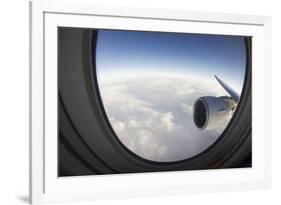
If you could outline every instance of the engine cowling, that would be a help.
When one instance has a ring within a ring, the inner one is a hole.
[[[230,97],[225,96],[219,97],[208,96],[204,96],[197,99],[194,104],[193,111],[193,119],[196,126],[198,128],[202,130],[207,129],[213,129],[217,127],[221,124],[225,122],[230,113],[235,109],[236,105],[235,101]]]

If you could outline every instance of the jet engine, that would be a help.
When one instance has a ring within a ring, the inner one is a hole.
[[[235,108],[236,107],[236,103],[231,97],[225,96],[218,97],[210,96],[205,96],[197,99],[194,104],[193,113],[193,119],[196,126],[198,128],[201,130],[208,129],[213,129],[217,127],[219,125],[225,122],[227,118],[232,112]]]

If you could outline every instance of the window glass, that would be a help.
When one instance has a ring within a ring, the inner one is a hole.
[[[108,30],[99,30],[97,43],[95,51],[97,78],[103,105],[109,121],[117,137],[127,148],[144,159],[160,162],[171,162],[190,158],[199,154],[212,145],[221,135],[234,113],[242,90],[246,67],[246,60],[245,37],[237,36],[157,32],[126,31]],[[233,93],[237,94],[238,98],[236,99]]]

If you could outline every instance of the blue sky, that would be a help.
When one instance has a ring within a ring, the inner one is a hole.
[[[177,33],[155,32],[123,31],[111,30],[99,30],[96,54],[96,64],[98,76],[102,78],[111,77],[115,75],[134,72],[137,73],[161,72],[179,74],[185,74],[204,79],[213,79],[214,74],[218,76],[239,92],[242,89],[245,72],[246,56],[244,38],[239,36],[210,35],[206,34],[189,34]]]

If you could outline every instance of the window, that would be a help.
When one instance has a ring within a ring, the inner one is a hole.
[[[207,169],[251,167],[251,152],[252,148],[251,137],[251,37],[201,34],[114,30],[74,28],[60,27],[58,31],[58,73],[59,91],[58,114],[59,120],[58,131],[59,135],[58,158],[59,169],[58,176],[154,172],[159,171],[173,171]]]
[[[96,46],[93,51],[96,64],[96,71],[99,90],[105,112],[116,137],[132,152],[144,159],[157,162],[173,162],[191,158],[203,152],[216,142],[222,134],[230,121],[236,109],[243,88],[247,65],[246,37],[236,36],[178,33],[128,31],[106,30],[98,30]]]

